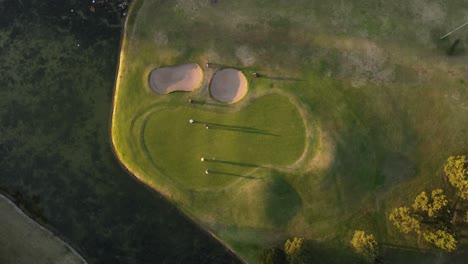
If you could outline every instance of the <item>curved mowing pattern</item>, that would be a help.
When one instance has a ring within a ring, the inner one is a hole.
[[[210,93],[213,98],[221,102],[228,103],[234,103],[239,101],[246,95],[248,88],[248,84],[247,80],[245,76],[241,71],[234,69],[230,69],[221,70],[215,73],[212,79],[210,86]]]
[[[149,84],[151,89],[157,93],[161,94],[165,94],[170,93],[174,91],[190,91],[194,90],[199,87],[202,82],[203,78],[203,73],[201,67],[194,63],[187,63],[173,66],[158,68],[154,69],[150,74],[149,79]]]
[[[263,96],[252,104],[234,113],[218,113],[201,109],[195,109],[189,106],[173,108],[166,108],[154,111],[143,126],[144,144],[149,156],[163,173],[187,189],[207,189],[224,186],[240,179],[260,179],[252,170],[258,168],[286,166],[291,164],[298,160],[304,151],[306,138],[304,124],[300,113],[294,104],[285,96],[275,94]],[[192,119],[193,123],[188,122]]]

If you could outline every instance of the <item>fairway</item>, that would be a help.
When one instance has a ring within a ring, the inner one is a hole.
[[[13,203],[8,200],[4,196],[0,195],[0,263],[8,263],[23,264],[36,263],[40,264],[45,263],[64,263],[62,264],[87,263],[84,259],[63,241],[35,222],[23,213]]]
[[[386,254],[397,251],[401,259],[417,255],[428,256],[429,249],[414,238],[401,235],[388,221],[389,211],[423,190],[443,186],[442,167],[446,158],[454,153],[462,153],[468,148],[467,131],[468,95],[466,73],[466,54],[460,49],[457,56],[447,56],[447,51],[456,39],[440,40],[440,32],[462,20],[468,8],[459,8],[457,2],[430,1],[430,7],[419,1],[378,2],[366,0],[349,2],[248,0],[228,1],[185,1],[135,0],[129,13],[122,43],[112,119],[112,141],[117,155],[123,165],[141,181],[156,190],[247,262],[255,263],[264,248],[281,245],[288,238],[299,236],[331,249],[325,259],[334,258],[339,263],[353,262],[346,256],[353,230],[364,230],[374,233]],[[203,82],[195,90],[158,94],[153,91],[148,82],[152,69],[188,63],[198,64],[203,72]],[[448,261],[467,253],[462,243],[459,255],[442,255]],[[236,73],[227,78],[216,80],[226,72]],[[404,248],[414,248],[417,253],[408,253]]]

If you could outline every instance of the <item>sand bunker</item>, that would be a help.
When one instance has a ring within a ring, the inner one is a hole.
[[[215,73],[212,79],[210,86],[210,93],[213,98],[221,102],[228,103],[234,103],[240,100],[244,97],[247,92],[247,80],[245,76],[242,72],[235,69],[224,69]]]
[[[160,94],[166,94],[175,91],[191,91],[199,87],[202,82],[203,78],[203,73],[201,67],[194,63],[187,63],[178,65],[154,69],[150,74],[149,79],[149,84],[152,90]]]

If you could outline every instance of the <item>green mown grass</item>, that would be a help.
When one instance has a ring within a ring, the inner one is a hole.
[[[139,178],[162,193],[186,213],[217,236],[246,260],[254,263],[260,250],[268,246],[280,244],[288,237],[301,236],[311,240],[327,240],[345,255],[354,228],[374,233],[382,244],[419,247],[415,238],[400,236],[387,221],[390,208],[405,204],[419,192],[443,184],[441,170],[447,155],[465,152],[468,147],[466,118],[468,95],[463,67],[464,52],[456,57],[447,57],[443,45],[437,41],[438,34],[462,20],[464,7],[457,6],[457,1],[448,3],[433,1],[427,5],[414,1],[379,2],[362,0],[345,3],[318,1],[224,1],[214,5],[200,1],[168,1],[136,1],[126,26],[113,116],[112,135],[116,151],[122,162]],[[233,67],[241,70],[249,77],[254,72],[261,72],[265,78],[249,78],[249,95],[238,103],[224,107],[209,98],[208,85],[213,69],[205,69],[205,83],[195,93],[175,93],[163,96],[155,94],[148,88],[147,77],[152,68],[191,61],[204,65],[205,59],[220,64],[218,68]],[[231,134],[225,131],[199,129],[194,132],[187,119],[200,116],[215,123],[254,127],[269,131],[284,129],[270,122],[273,117],[300,129],[274,132],[278,134],[293,133],[291,138]],[[228,161],[273,166],[266,168],[248,168],[226,164],[202,163],[198,160],[201,155],[212,156]],[[263,180],[243,178],[235,180],[229,175],[203,175],[204,167],[222,172],[232,169],[232,174],[259,177]],[[262,103],[262,96],[274,92],[287,96],[292,103],[284,105],[279,102]],[[297,152],[305,147],[305,154],[292,166],[283,166],[297,158]],[[277,114],[265,116],[241,113],[265,113],[271,107]],[[280,111],[289,107],[300,113],[291,115]],[[188,98],[201,102],[194,107],[187,104]],[[213,142],[219,138],[225,138],[222,144]],[[298,135],[304,130],[306,134],[305,139]],[[463,34],[456,38],[467,39]],[[264,144],[269,148],[257,148]]]
[[[247,107],[234,113],[221,113],[207,110],[202,107],[195,107],[185,106],[156,108],[145,123],[143,133],[143,143],[148,151],[149,158],[153,160],[164,174],[174,180],[184,188],[191,189],[221,187],[240,178],[246,178],[259,179],[249,173],[252,169],[265,167],[290,165],[300,157],[304,150],[305,142],[305,132],[300,113],[296,108],[286,97],[278,95],[268,95],[257,100]],[[190,119],[196,120],[193,124],[188,123]],[[211,173],[205,174],[207,168]],[[203,156],[205,161],[200,161]],[[205,124],[209,126],[207,130]]]

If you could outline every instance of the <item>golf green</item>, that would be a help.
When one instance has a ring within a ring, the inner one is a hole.
[[[256,168],[265,167],[287,166],[292,164],[299,159],[305,148],[305,127],[300,113],[296,106],[286,97],[278,94],[264,95],[250,105],[233,113],[220,113],[201,108],[195,108],[190,105],[154,109],[143,127],[145,149],[147,149],[149,157],[157,164],[163,174],[189,189],[206,188],[224,186],[238,179],[255,178],[255,175],[249,172]],[[193,123],[188,122],[193,119]]]

